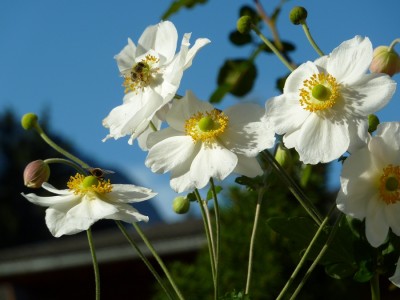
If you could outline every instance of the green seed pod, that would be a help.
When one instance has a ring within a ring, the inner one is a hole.
[[[251,17],[246,15],[247,16],[242,16],[237,22],[237,30],[241,33],[243,34],[248,33],[250,32],[252,24]]]
[[[289,17],[291,22],[295,25],[304,24],[306,20],[307,16],[307,11],[304,7],[296,6],[290,12],[290,13]]]
[[[35,125],[38,119],[37,115],[33,113],[27,113],[22,117],[21,122],[22,127],[26,130],[32,129]]]
[[[369,125],[368,128],[368,132],[371,133],[375,131],[380,122],[379,118],[375,115],[374,114],[370,114],[368,117],[368,121]]]
[[[179,214],[184,214],[188,212],[190,207],[190,202],[188,198],[187,197],[179,196],[173,200],[173,211]]]

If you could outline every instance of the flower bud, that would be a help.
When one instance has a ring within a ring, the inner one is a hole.
[[[179,214],[184,214],[188,212],[190,207],[190,200],[187,198],[189,197],[177,196],[173,201],[173,211]]]
[[[370,67],[370,71],[373,73],[384,73],[390,76],[394,76],[393,75],[400,72],[400,59],[399,55],[395,52],[393,48],[390,49],[388,46],[378,46],[373,53],[373,58]]]
[[[30,162],[25,168],[25,169],[23,173],[24,182],[25,186],[26,186],[30,188],[40,188],[42,184],[48,180],[50,175],[50,168],[48,164],[42,160],[37,160]]]
[[[241,34],[249,33],[251,29],[252,21],[250,16],[245,15],[240,18],[239,19],[237,22],[237,28],[238,32],[243,33]]]
[[[283,167],[286,167],[290,166],[292,161],[291,156],[289,150],[285,148],[280,144],[278,144],[275,155],[275,158],[279,164]]]
[[[27,113],[22,117],[21,122],[22,127],[26,130],[32,129],[35,125],[38,119],[37,115],[33,113]]]
[[[308,14],[306,9],[304,7],[296,6],[290,12],[290,13],[289,17],[291,22],[295,25],[304,24],[306,20]]]
[[[371,133],[375,131],[380,122],[379,118],[375,115],[374,114],[370,114],[369,116],[368,114],[368,124],[369,124],[368,128],[368,132]]]

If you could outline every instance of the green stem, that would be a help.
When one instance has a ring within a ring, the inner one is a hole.
[[[90,168],[90,166],[64,149],[56,144],[55,142],[50,139],[42,129],[39,124],[40,123],[36,122],[34,127],[35,129],[44,141],[50,146],[64,156],[78,164],[83,168],[86,169],[86,168]]]
[[[318,54],[318,55],[323,56],[324,56],[324,54],[320,48],[318,46],[312,37],[308,27],[305,21],[304,22],[302,25],[302,27],[305,33],[307,38],[312,46]]]
[[[337,219],[330,233],[328,238],[317,257],[315,259],[309,268],[294,292],[291,297],[290,300],[294,300],[306,282],[317,265],[324,255],[328,249],[339,227],[339,225],[345,214],[341,214]],[[332,209],[328,215],[327,219],[331,213],[332,213],[333,209]]]
[[[220,216],[218,200],[214,182],[212,178],[210,178],[210,183],[213,197],[214,201],[215,223],[215,233],[216,237],[215,238],[216,242],[215,247],[215,284],[214,282],[215,290],[215,299],[218,299],[219,289],[219,265],[220,243]]]
[[[278,163],[273,155],[267,150],[261,152],[262,157],[266,159],[267,161],[281,178],[291,192],[318,226],[321,225],[322,218],[318,211],[310,200],[309,200],[301,189],[287,173],[285,169]]]
[[[379,273],[377,272],[376,271],[373,277],[370,281],[371,293],[371,300],[379,300],[381,299],[380,294],[379,275]]]
[[[394,47],[397,43],[400,43],[400,38],[398,38],[393,41],[392,42],[389,47],[388,50],[388,52],[392,51]]]
[[[262,201],[264,194],[266,190],[265,188],[261,188],[259,191],[258,196],[253,226],[250,242],[249,251],[248,269],[247,274],[247,279],[246,283],[245,294],[248,295],[249,293],[251,280],[252,270],[253,261],[254,245],[257,230],[260,211]]]
[[[293,71],[294,69],[293,67],[280,52],[275,46],[275,45],[266,38],[256,26],[252,24],[252,28],[257,34],[261,39],[272,51],[281,61],[290,71]]]
[[[91,254],[95,277],[95,288],[96,300],[100,300],[100,276],[98,264],[94,246],[93,239],[91,232],[91,231],[90,227],[87,231],[87,234],[89,246]]]
[[[174,281],[172,277],[161,258],[157,253],[153,246],[152,245],[143,232],[140,227],[137,223],[132,223],[133,226],[154,257],[163,271],[169,281],[175,292],[180,300],[183,300],[184,298],[182,294],[177,286]]]
[[[171,300],[175,298],[171,295],[171,293],[167,288],[163,282],[162,279],[158,273],[137,245],[129,235],[125,228],[120,221],[115,220],[116,223],[119,228],[132,247],[136,250],[139,256],[145,264],[156,279],[168,297]]]
[[[216,281],[215,257],[215,249],[213,240],[212,229],[209,216],[208,213],[208,209],[206,201],[203,201],[197,189],[195,189],[194,192],[198,201],[202,215],[204,226],[209,252],[211,268],[211,270],[214,286],[214,290],[216,289],[215,285]]]
[[[58,163],[70,166],[71,167],[78,171],[79,173],[84,174],[87,172],[77,164],[69,160],[61,158],[48,158],[50,159],[45,159],[44,162],[48,164],[53,164]]]

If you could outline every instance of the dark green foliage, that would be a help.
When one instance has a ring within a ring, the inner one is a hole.
[[[164,20],[168,19],[170,16],[178,12],[183,8],[187,8],[190,9],[199,4],[203,4],[207,2],[207,0],[175,0],[170,6],[167,10],[162,16],[161,19]]]

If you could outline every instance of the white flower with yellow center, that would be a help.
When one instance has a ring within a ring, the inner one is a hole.
[[[148,27],[140,37],[137,46],[129,38],[127,46],[115,57],[121,74],[124,79],[125,94],[123,104],[114,108],[103,121],[103,126],[109,128],[110,132],[104,140],[111,138],[117,139],[124,136],[130,136],[129,142],[130,144],[148,127],[151,120],[157,122],[158,118],[154,115],[166,104],[172,100],[178,89],[184,71],[191,66],[193,58],[200,49],[211,41],[205,38],[197,39],[193,47],[189,48],[190,33],[186,33],[183,38],[180,51],[176,53],[178,35],[175,26],[169,21],[163,21],[156,25]]]
[[[377,247],[384,243],[390,227],[395,234],[400,236],[400,122],[394,122],[392,123],[383,123],[379,125],[375,136],[370,139],[367,145],[351,154],[344,162],[341,177],[341,187],[336,200],[338,209],[356,219],[365,220],[366,236],[368,241],[373,247]]]
[[[389,76],[382,74],[366,74],[373,56],[373,51],[371,43],[368,38],[357,36],[352,39],[344,42],[329,55],[322,57],[314,62],[308,62],[301,65],[289,75],[286,81],[282,95],[270,99],[266,104],[267,116],[274,125],[276,133],[283,135],[283,142],[287,148],[295,148],[303,162],[312,164],[329,162],[338,158],[347,151],[353,151],[365,143],[368,136],[368,115],[373,114],[385,106],[391,98],[396,88],[396,84]]]
[[[265,117],[265,110],[258,105],[247,103],[234,106],[223,112],[214,108],[210,103],[198,100],[191,92],[187,92],[181,100],[175,100],[166,116],[166,120],[170,127],[150,134],[147,140],[149,151],[145,164],[154,172],[161,173],[171,172],[170,186],[178,193],[196,188],[203,188],[211,178],[222,180],[233,172],[250,177],[254,177],[262,174],[262,170],[257,161],[256,157],[260,151],[273,146],[275,140],[274,133]]]
[[[35,194],[22,194],[26,199],[35,204],[47,207],[45,220],[46,224],[53,236],[57,237],[74,234],[89,229],[90,226],[100,219],[111,219],[129,222],[148,221],[148,217],[141,214],[129,204],[146,200],[157,195],[149,189],[132,185],[122,184],[111,184],[109,180],[99,179],[94,176],[85,176],[77,173],[75,177],[71,177],[67,185],[69,189],[59,190],[47,183],[43,183],[42,187],[57,196],[42,197]]]

